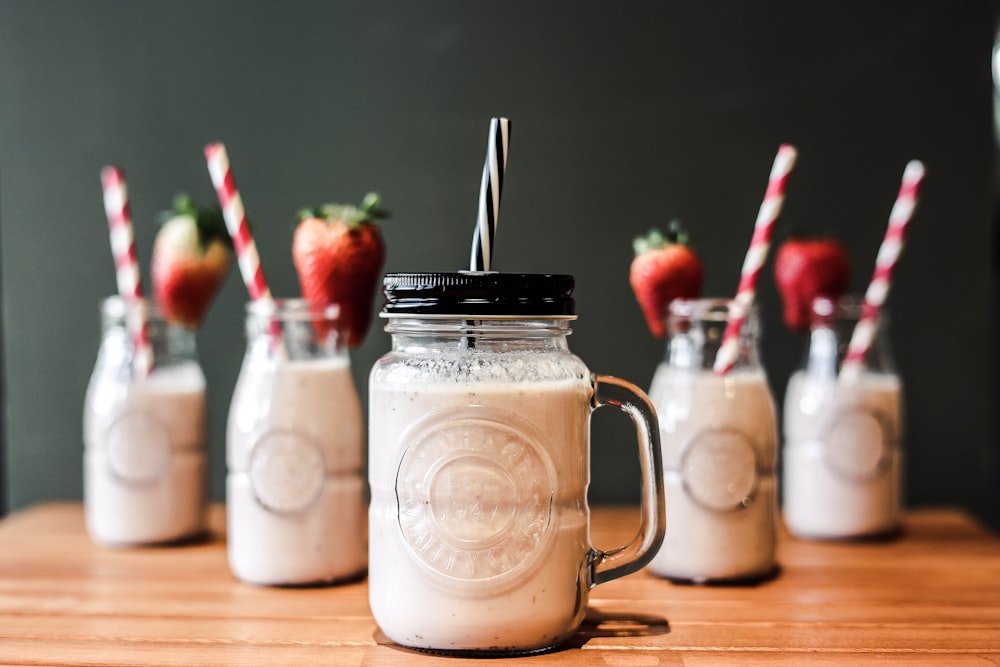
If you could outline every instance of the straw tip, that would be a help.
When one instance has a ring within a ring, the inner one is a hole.
[[[100,172],[101,181],[107,185],[112,185],[121,181],[123,172],[122,172],[121,168],[115,165],[105,165]]]
[[[490,126],[490,131],[491,135],[509,135],[511,126],[511,122],[508,118],[501,116],[491,117]]]
[[[794,145],[788,143],[784,143],[779,146],[778,155],[786,160],[791,161],[797,157],[798,151]]]
[[[225,150],[224,145],[220,142],[213,142],[206,145],[204,149],[205,156],[210,159],[214,158],[217,155]]]
[[[908,162],[905,168],[904,176],[911,180],[920,179],[924,178],[926,171],[925,167],[922,161],[915,159]]]
[[[772,165],[771,177],[779,179],[785,176],[791,172],[797,160],[797,150],[792,144],[784,143],[779,146]]]

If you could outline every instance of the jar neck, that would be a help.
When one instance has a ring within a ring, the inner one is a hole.
[[[347,357],[347,337],[337,304],[319,304],[302,299],[251,301],[246,307],[245,331],[248,343],[248,354],[283,360]]]
[[[106,298],[101,304],[101,315],[104,344],[124,347],[130,349],[134,347],[136,330],[143,326],[152,354],[154,368],[163,368],[187,362],[197,362],[198,357],[195,331],[179,324],[168,322],[154,303],[147,299],[125,300],[117,296]]]
[[[453,350],[508,352],[525,351],[568,351],[567,336],[571,333],[570,318],[515,318],[465,319],[459,316],[430,318],[416,317],[395,317],[387,318],[385,329],[392,337],[393,350],[397,352],[411,352]]]
[[[812,307],[809,342],[803,368],[808,374],[836,376],[842,364],[855,328],[864,311],[860,297],[848,296],[836,302],[823,298],[815,300]],[[875,341],[863,361],[863,368],[870,372],[895,373],[894,365],[888,341],[889,316],[884,311],[877,316]]]
[[[698,300],[676,300],[671,304],[667,322],[669,336],[665,363],[676,369],[693,370],[712,370],[721,345],[732,322],[740,320],[738,339],[738,358],[732,370],[760,370],[759,338],[760,328],[756,307],[745,309],[734,301],[723,299],[702,299]]]

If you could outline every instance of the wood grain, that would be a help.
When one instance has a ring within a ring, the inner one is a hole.
[[[781,665],[818,664],[969,665],[1000,664],[1000,539],[960,513],[949,510],[910,511],[902,534],[893,540],[856,542],[808,542],[782,535],[779,548],[780,576],[757,586],[677,586],[643,572],[594,588],[586,622],[566,648],[543,655],[490,661],[490,665]],[[369,612],[365,581],[320,588],[269,588],[243,584],[231,577],[226,560],[223,507],[212,507],[210,537],[203,542],[171,547],[112,549],[93,544],[86,534],[80,504],[46,504],[14,514],[0,522],[0,663],[26,665],[446,665],[450,667],[478,661],[416,653],[394,645],[381,634]],[[612,547],[625,541],[638,528],[637,512],[631,508],[595,508],[592,536],[596,546]]]

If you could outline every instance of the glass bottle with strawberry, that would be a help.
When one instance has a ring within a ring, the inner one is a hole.
[[[227,431],[227,489],[228,553],[231,570],[241,580],[264,585],[295,585],[332,583],[360,577],[367,568],[366,505],[363,475],[364,425],[360,401],[351,372],[349,350],[362,342],[373,317],[373,295],[384,256],[384,246],[376,219],[382,216],[377,195],[369,195],[361,206],[329,205],[302,212],[293,238],[292,255],[303,296],[297,299],[258,298],[247,305],[245,355],[231,402]]]
[[[689,246],[678,224],[665,235],[655,233],[637,240],[629,280],[653,335],[668,338],[665,357],[656,370],[648,393],[658,413],[663,456],[667,530],[663,545],[647,567],[653,574],[675,581],[698,583],[743,582],[771,577],[776,571],[775,539],[777,430],[775,409],[759,353],[759,324],[756,309],[744,312],[739,304],[730,299],[699,299],[703,275],[702,262]],[[719,373],[713,368],[730,319],[740,318],[737,361],[728,372]]]
[[[197,356],[196,331],[230,267],[231,255],[219,212],[195,207],[189,199],[180,195],[157,233],[152,253],[153,298],[113,296],[101,302],[102,338],[98,356],[87,390],[84,409],[84,501],[88,533],[98,542],[125,545],[170,542],[195,537],[205,529],[208,459],[206,448],[206,382]],[[138,281],[138,265],[133,262],[127,267],[118,265],[118,272],[134,270],[133,280]]]
[[[895,369],[888,340],[888,319],[884,313],[878,318],[876,342],[864,356],[860,373],[850,379],[841,370],[850,339],[863,311],[860,298],[844,296],[850,280],[847,250],[837,240],[829,238],[792,238],[782,245],[775,259],[775,278],[783,304],[783,320],[789,329],[809,336],[804,362],[789,380],[784,403],[783,512],[788,530],[803,538],[848,538],[892,533],[898,526],[901,514],[902,457],[901,438],[903,404],[901,382]]]
[[[242,581],[264,585],[296,585],[329,583],[356,577],[365,570],[364,491],[361,477],[363,437],[361,405],[353,382],[339,306],[300,299],[264,299],[248,302],[246,320],[247,347],[230,406],[227,428],[227,549],[231,572]]]

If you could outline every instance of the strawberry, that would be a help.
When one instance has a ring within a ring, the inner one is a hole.
[[[669,305],[673,300],[695,298],[700,294],[704,275],[703,266],[699,257],[686,245],[687,235],[678,221],[671,221],[667,235],[653,228],[647,236],[635,238],[633,245],[636,254],[630,266],[630,283],[651,332],[657,338],[664,338],[666,331],[665,325]]]
[[[385,254],[385,245],[376,219],[388,217],[388,213],[379,209],[380,197],[374,193],[368,193],[360,206],[331,204],[300,212],[299,221],[294,233],[292,248],[293,260],[298,276],[302,294],[305,298],[323,304],[338,304],[340,308],[340,323],[347,336],[347,345],[354,348],[361,343],[371,322],[374,304],[373,300]]]
[[[162,214],[163,222],[157,233],[152,251],[151,274],[154,298],[167,320],[191,328],[197,328],[203,320],[206,312],[228,274],[232,263],[231,241],[219,209],[198,209],[187,195],[181,194],[174,199],[174,209]]]
[[[787,327],[794,332],[807,331],[810,327],[813,300],[820,296],[837,300],[848,290],[850,277],[848,253],[843,244],[833,237],[791,237],[782,243],[774,258],[774,277],[783,305],[783,318]]]

